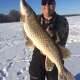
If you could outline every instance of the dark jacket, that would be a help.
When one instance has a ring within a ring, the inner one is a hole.
[[[59,45],[64,46],[66,45],[67,40],[69,32],[69,26],[66,18],[55,13],[55,18],[49,21],[50,22],[46,21],[45,23],[45,20],[43,16],[41,15],[38,16],[38,19],[41,24],[43,28],[44,30],[45,28],[45,30],[51,38],[52,39],[54,39]]]

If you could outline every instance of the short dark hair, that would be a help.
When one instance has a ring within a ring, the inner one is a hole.
[[[54,0],[42,0],[41,5],[46,5],[46,3],[49,4],[55,4],[57,2]]]

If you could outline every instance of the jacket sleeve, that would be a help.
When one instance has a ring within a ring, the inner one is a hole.
[[[58,44],[62,46],[65,46],[66,44],[69,32],[69,26],[68,22],[66,18],[62,17],[59,21],[58,24],[59,28],[58,29],[58,34],[59,40]]]

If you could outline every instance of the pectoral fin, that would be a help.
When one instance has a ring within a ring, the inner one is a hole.
[[[28,37],[27,40],[25,43],[28,47],[29,48],[34,48],[34,46],[32,42]]]
[[[25,41],[25,45],[29,48],[34,48],[34,46],[32,42],[27,36],[23,28],[23,33]]]
[[[71,54],[71,53],[69,49],[61,46],[59,46],[61,52],[63,57],[63,59],[69,58]]]

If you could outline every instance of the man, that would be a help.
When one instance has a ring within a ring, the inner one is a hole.
[[[55,12],[56,3],[55,0],[42,0],[42,4],[41,2],[42,8],[42,14],[38,16],[38,19],[41,24],[43,29],[45,30],[52,40],[54,39],[56,44],[65,47],[65,45],[67,40],[69,29],[68,23],[66,19],[63,17],[59,15]],[[33,51],[32,62],[31,60],[29,70],[30,76],[30,80],[45,80],[45,75],[47,79],[48,80],[58,80],[58,71],[55,65],[53,67],[51,71],[47,71],[45,68],[45,62],[46,56],[45,56],[42,54],[41,54],[39,50],[35,47]]]

